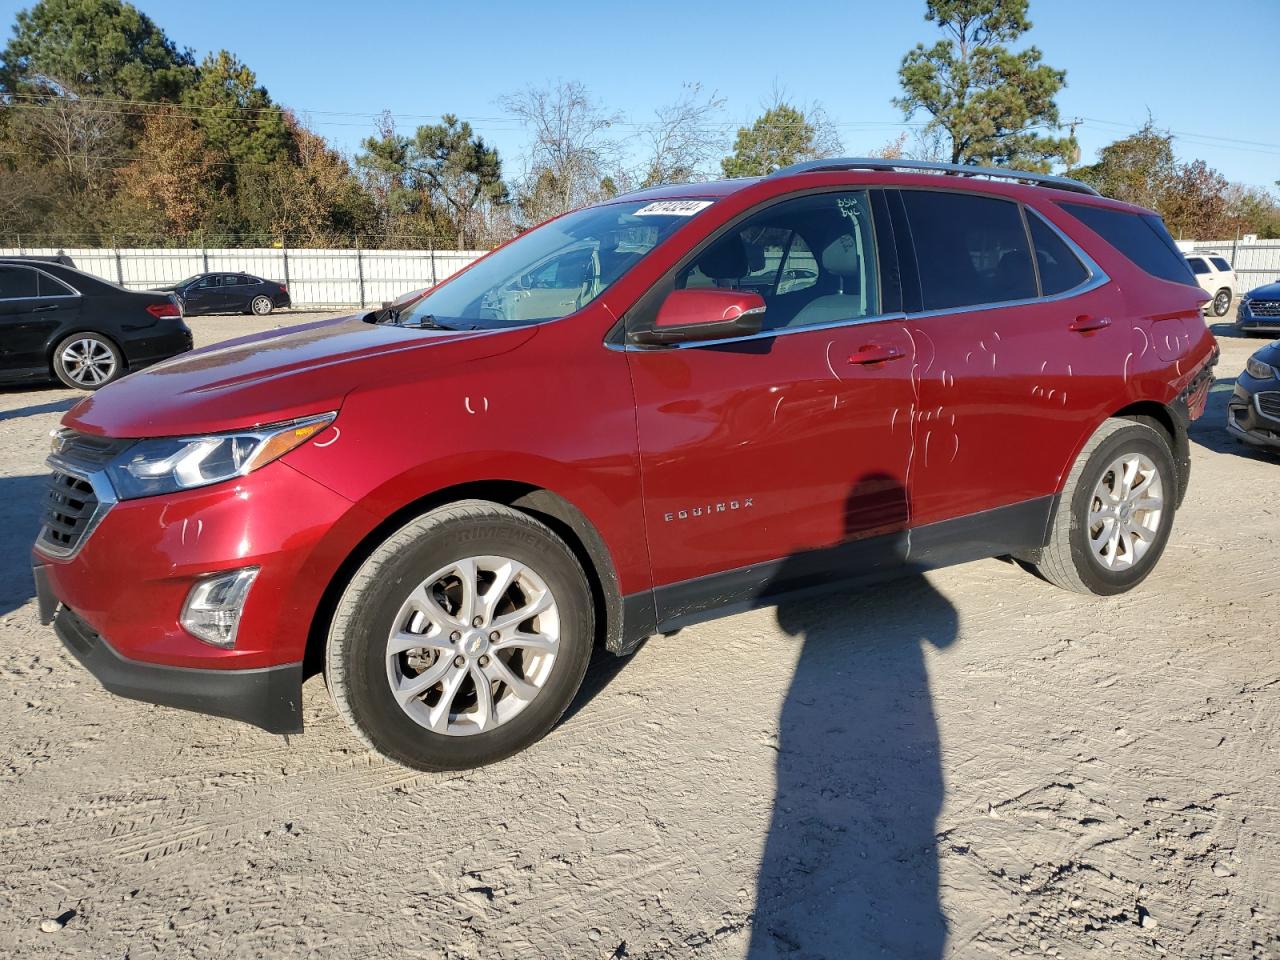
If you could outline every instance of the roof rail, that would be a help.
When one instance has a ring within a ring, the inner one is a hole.
[[[786,166],[768,176],[772,177],[802,173],[855,170],[924,172],[1011,180],[1095,196],[1102,196],[1094,188],[1082,182],[1061,176],[1010,169],[916,160],[875,158],[835,158],[808,161]]]

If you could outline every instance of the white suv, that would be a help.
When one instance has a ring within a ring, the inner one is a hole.
[[[1213,298],[1205,309],[1216,317],[1226,316],[1232,302],[1236,285],[1236,278],[1231,266],[1225,258],[1215,253],[1197,253],[1188,254],[1186,258],[1199,285]]]

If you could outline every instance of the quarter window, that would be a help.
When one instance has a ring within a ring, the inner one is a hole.
[[[1216,269],[1221,272],[1230,272],[1232,268],[1230,264],[1223,258],[1219,257],[1209,257],[1210,261]]]
[[[880,313],[879,279],[869,198],[865,191],[815,194],[781,202],[754,215],[703,250],[676,278],[675,288],[712,287],[759,293],[767,303],[763,329],[770,330],[860,319]]]
[[[1056,232],[1036,214],[1028,209],[1027,216],[1039,273],[1042,295],[1051,296],[1069,291],[1085,282],[1089,275],[1088,270],[1075,254]]]
[[[75,296],[75,291],[64,283],[44,273],[38,273],[38,288],[40,297]]]
[[[1194,274],[1199,275],[1210,273],[1209,267],[1203,259],[1197,258],[1188,258],[1188,262]]]
[[[1011,201],[973,194],[908,189],[901,194],[907,210],[919,270],[924,310],[953,309],[1035,298],[1038,294],[1026,230],[1019,206]]]

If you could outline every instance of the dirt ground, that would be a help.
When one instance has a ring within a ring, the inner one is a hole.
[[[50,430],[76,394],[52,387],[0,393],[0,956],[120,958],[341,957],[479,958],[1160,956],[1246,960],[1280,957],[1280,461],[1241,448],[1222,429],[1229,383],[1261,342],[1221,335],[1220,381],[1194,435],[1192,486],[1160,568],[1137,593],[1105,601],[1068,594],[994,559],[857,594],[787,603],[653,639],[625,664],[598,657],[570,714],[543,742],[516,758],[470,774],[418,774],[371,757],[347,734],[317,679],[306,687],[306,734],[285,740],[237,724],[110,697],[37,621],[28,564]],[[310,317],[194,319],[198,344]]]

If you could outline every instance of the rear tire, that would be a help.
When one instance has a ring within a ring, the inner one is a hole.
[[[109,338],[101,334],[89,332],[71,334],[58,343],[53,352],[52,369],[54,374],[63,384],[74,389],[94,391],[117,379],[126,372],[123,354]]]
[[[437,509],[407,524],[381,544],[357,571],[338,604],[328,635],[325,676],[339,713],[357,736],[386,759],[421,770],[466,769],[498,761],[528,747],[547,733],[566,710],[582,682],[594,644],[594,607],[585,573],[573,552],[550,528],[526,514],[493,502],[470,500]]]
[[[253,314],[259,316],[265,316],[270,314],[274,310],[274,305],[271,299],[265,296],[258,296],[253,299],[250,304],[250,309]]]
[[[1223,317],[1228,313],[1232,300],[1232,292],[1228,289],[1223,288],[1216,293],[1211,305],[1211,311],[1215,317]]]
[[[1151,573],[1163,552],[1173,525],[1178,480],[1169,443],[1164,435],[1147,424],[1116,418],[1106,420],[1088,441],[1070,471],[1051,524],[1048,544],[1035,554],[1019,558],[1042,578],[1064,589],[1101,596],[1114,595],[1133,589]]]

